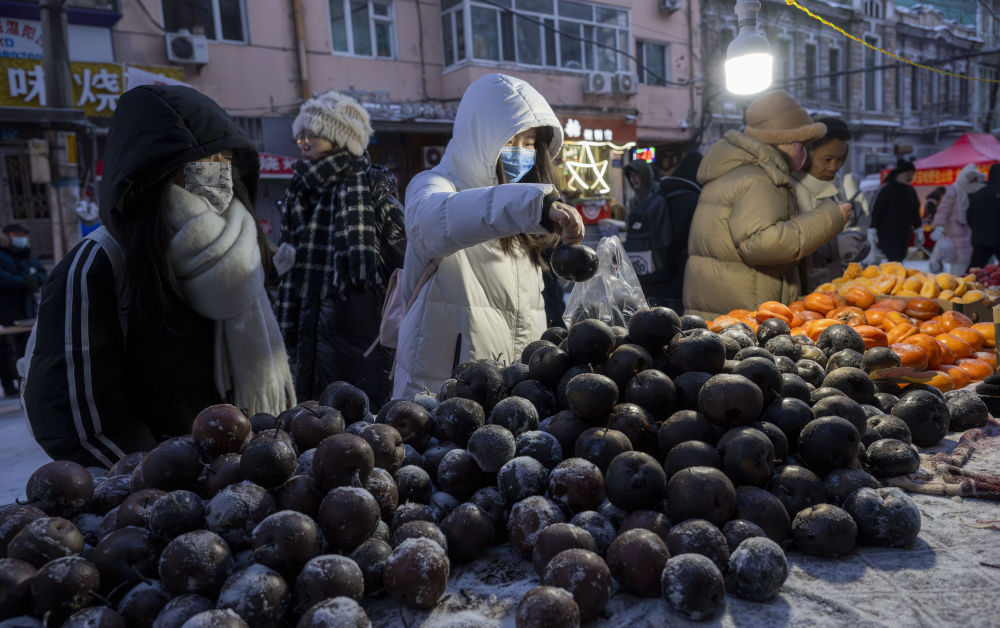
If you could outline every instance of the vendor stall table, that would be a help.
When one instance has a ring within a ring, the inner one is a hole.
[[[815,558],[788,548],[789,576],[778,596],[765,603],[750,602],[728,594],[718,617],[706,622],[689,622],[673,611],[664,598],[640,598],[621,593],[614,595],[601,616],[583,626],[646,628],[665,626],[807,626],[811,627],[922,626],[1000,626],[1000,502],[966,498],[911,494],[922,514],[922,529],[912,549],[859,548],[847,556],[836,559]],[[474,563],[454,567],[445,598],[432,612],[412,612],[387,597],[366,604],[373,626],[442,627],[514,627],[514,611],[520,598],[539,582],[530,562],[522,559],[505,543]],[[976,462],[976,470],[1000,469],[1000,447]],[[948,451],[956,445],[959,434],[951,434],[940,445],[925,452]]]

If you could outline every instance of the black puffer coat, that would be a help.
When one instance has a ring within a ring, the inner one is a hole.
[[[195,415],[209,405],[224,402],[215,386],[214,322],[182,303],[177,306],[170,333],[164,333],[162,322],[142,319],[129,306],[125,284],[128,260],[123,259],[119,231],[123,211],[156,211],[133,202],[187,164],[226,150],[233,151],[233,165],[252,200],[259,173],[258,154],[251,141],[215,102],[191,88],[167,86],[141,86],[122,95],[112,121],[105,152],[105,172],[101,187],[101,215],[103,227],[78,244],[55,266],[43,288],[24,392],[24,405],[35,439],[54,460],[69,459],[84,465],[110,465],[128,453],[153,448],[160,439],[189,432]]]

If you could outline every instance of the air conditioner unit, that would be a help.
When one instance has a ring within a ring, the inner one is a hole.
[[[681,9],[681,0],[659,0],[659,8],[664,11],[672,13]]]
[[[614,91],[618,94],[629,95],[636,94],[637,92],[638,79],[636,75],[627,72],[623,73],[616,73],[613,82]]]
[[[204,65],[209,62],[207,39],[201,35],[193,35],[184,28],[178,32],[166,34],[167,59],[175,63]]]
[[[445,146],[424,146],[422,149],[422,165],[425,169],[434,167],[439,164],[445,150]]]
[[[612,90],[613,74],[605,72],[593,72],[585,75],[584,80],[584,94],[611,94]]]

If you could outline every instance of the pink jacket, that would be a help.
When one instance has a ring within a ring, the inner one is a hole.
[[[956,250],[956,260],[942,260],[945,261],[967,261],[971,259],[972,250],[971,239],[971,230],[967,224],[959,221],[958,198],[959,191],[954,186],[949,186],[942,198],[936,212],[933,223],[935,227],[939,226],[944,228],[944,236],[950,239]]]

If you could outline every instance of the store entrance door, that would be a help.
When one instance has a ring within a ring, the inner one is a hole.
[[[38,257],[51,257],[53,253],[51,216],[48,184],[32,183],[28,145],[23,142],[0,142],[0,227],[16,222],[30,230],[32,252]]]

